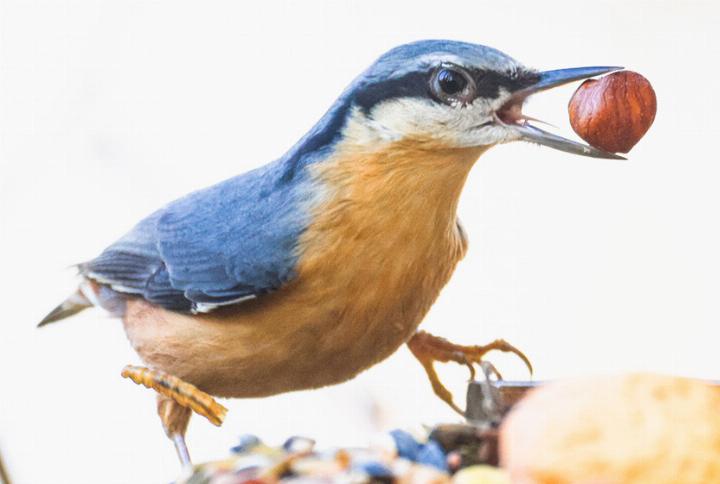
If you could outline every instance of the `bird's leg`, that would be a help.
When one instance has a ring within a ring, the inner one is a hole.
[[[184,466],[190,465],[190,459],[185,442],[184,436],[192,412],[202,415],[215,425],[220,426],[227,412],[226,408],[215,401],[213,397],[179,378],[157,370],[127,365],[122,372],[122,376],[130,379],[137,384],[153,389],[158,393],[157,409],[166,433],[175,445],[179,458]]]
[[[410,350],[423,366],[431,383],[434,393],[458,413],[464,417],[464,413],[453,401],[452,394],[440,381],[434,367],[434,362],[454,362],[467,366],[471,374],[471,381],[475,376],[475,369],[473,365],[481,362],[484,355],[493,350],[513,353],[519,356],[532,374],[532,366],[528,358],[519,350],[502,339],[496,340],[487,345],[477,346],[466,346],[454,344],[443,338],[435,336],[423,331],[418,331],[407,343]]]
[[[180,461],[182,466],[186,468],[192,466],[192,464],[185,440],[185,435],[188,423],[192,414],[192,410],[179,404],[173,399],[158,393],[157,398],[157,411],[162,423],[166,435],[173,441]]]

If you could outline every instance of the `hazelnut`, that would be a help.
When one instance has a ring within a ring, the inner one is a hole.
[[[575,132],[592,146],[611,152],[627,153],[644,135],[653,123],[656,112],[656,98],[654,90],[648,80],[640,74],[630,71],[619,71],[598,79],[592,79],[584,81],[573,95],[568,106],[571,125]]]

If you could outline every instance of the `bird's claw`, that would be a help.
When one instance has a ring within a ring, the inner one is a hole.
[[[454,403],[451,394],[440,381],[434,369],[434,362],[454,362],[466,366],[470,372],[470,381],[475,380],[476,374],[475,365],[480,365],[487,379],[494,377],[501,381],[502,376],[496,368],[482,358],[489,352],[495,350],[514,354],[521,359],[532,376],[533,370],[531,362],[524,353],[506,341],[501,339],[496,340],[487,345],[479,346],[464,346],[454,344],[442,338],[420,331],[414,335],[408,343],[409,348],[413,354],[422,364],[431,382],[435,394],[449,405],[457,412],[464,416],[463,411]]]
[[[465,364],[469,370],[470,374],[469,382],[476,381],[476,372],[475,368],[474,363],[477,363],[482,368],[485,375],[486,379],[490,379],[490,373],[495,376],[496,380],[503,380],[502,374],[497,370],[495,366],[485,360],[481,360],[476,362],[466,361]],[[491,369],[490,371],[486,370],[485,365],[488,365]]]
[[[520,358],[528,370],[531,377],[533,374],[533,368],[531,363],[525,354],[514,346],[504,340],[498,339],[487,345],[481,346],[475,346],[459,347],[464,350],[458,350],[454,352],[454,357],[449,361],[455,361],[466,366],[470,373],[470,377],[469,381],[474,381],[476,376],[475,365],[481,365],[486,362],[483,359],[484,355],[490,351],[495,350],[514,354]],[[503,379],[502,374],[491,364],[493,372],[499,380]]]

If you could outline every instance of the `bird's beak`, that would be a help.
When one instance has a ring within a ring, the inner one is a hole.
[[[531,125],[527,121],[527,117],[521,115],[521,106],[525,99],[530,95],[575,81],[584,79],[622,69],[622,67],[581,67],[546,71],[540,73],[537,82],[512,94],[511,98],[497,113],[498,117],[503,124],[513,130],[519,139],[554,148],[565,152],[598,158],[619,159],[626,159],[621,156],[558,136]]]

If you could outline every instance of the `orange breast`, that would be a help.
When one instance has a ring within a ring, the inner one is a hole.
[[[465,252],[465,242],[455,221],[458,198],[469,169],[480,154],[480,149],[417,148],[417,143],[396,142],[370,153],[350,143],[337,149],[334,159],[312,166],[313,175],[328,193],[314,209],[314,220],[301,238],[297,279],[275,293],[209,314],[190,316],[170,312],[136,299],[130,302],[124,321],[128,337],[146,363],[182,378],[215,395],[237,397],[261,396],[343,382],[390,355],[412,335]]]

